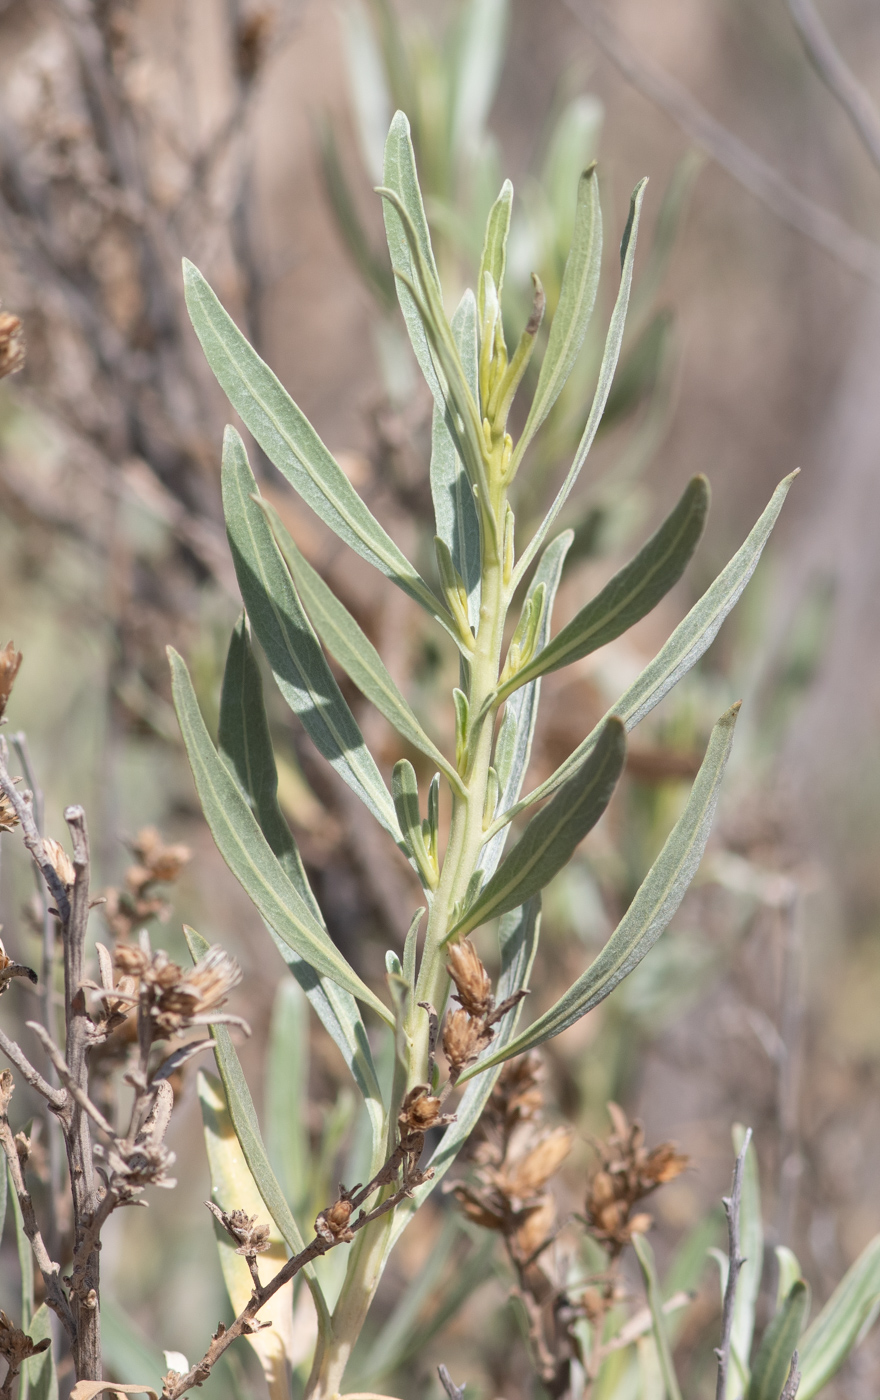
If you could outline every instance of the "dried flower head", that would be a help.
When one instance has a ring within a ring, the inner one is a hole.
[[[0,1309],[0,1354],[7,1360],[10,1375],[16,1374],[24,1361],[47,1350],[51,1343],[51,1338],[47,1338],[35,1343],[30,1336],[15,1326],[4,1312]]]
[[[0,378],[19,372],[24,367],[26,356],[25,340],[21,319],[12,313],[0,310]]]
[[[93,1149],[95,1158],[104,1163],[98,1170],[108,1187],[124,1200],[130,1200],[142,1193],[147,1186],[171,1189],[176,1185],[176,1180],[167,1174],[175,1159],[175,1154],[158,1142],[139,1142],[128,1148],[120,1139],[105,1148],[97,1146]]]
[[[76,872],[72,860],[59,842],[47,837],[43,841],[43,847],[44,853],[64,887],[69,890],[73,887],[76,877]]]
[[[482,1050],[491,1041],[492,1033],[482,1018],[474,1019],[463,1006],[447,1014],[444,1024],[442,1041],[443,1049],[449,1063],[451,1077],[454,1082],[468,1065],[474,1062]]]
[[[271,1248],[270,1234],[271,1230],[270,1224],[258,1224],[258,1216],[249,1217],[244,1211],[236,1209],[230,1212],[224,1212],[212,1202],[206,1200],[205,1204],[237,1245],[235,1253],[244,1257],[252,1257]]]
[[[315,1232],[329,1244],[350,1242],[354,1237],[349,1225],[353,1209],[351,1197],[340,1187],[340,1197],[335,1203],[318,1214],[315,1223]]]
[[[19,819],[12,803],[5,793],[0,792],[0,833],[12,831],[18,825]]]
[[[114,959],[116,970],[138,987],[137,998],[147,1000],[158,1037],[170,1036],[195,1025],[203,1025],[213,1021],[231,1021],[245,1027],[240,1018],[217,1014],[231,991],[241,980],[241,967],[221,948],[215,945],[190,969],[185,971],[162,950],[154,952],[143,946],[121,945],[116,950]],[[114,990],[116,1000],[121,998],[121,982]]]
[[[456,987],[458,999],[466,1011],[475,1018],[487,1018],[493,1009],[492,984],[487,972],[470,940],[465,938],[461,943],[451,945],[448,951],[447,970]]]
[[[422,1134],[446,1120],[441,1113],[441,1099],[431,1095],[426,1085],[417,1085],[406,1095],[398,1117],[398,1125],[402,1135],[413,1132]]]
[[[191,850],[183,844],[166,845],[155,827],[148,827],[141,830],[130,846],[136,861],[126,871],[124,887],[106,889],[104,914],[109,927],[118,939],[127,940],[135,928],[154,918],[162,922],[168,919],[172,908],[154,887],[175,882],[191,858]]]
[[[11,640],[0,653],[0,719],[3,716],[22,660],[22,654],[15,649],[14,644]],[[0,321],[2,321],[2,314],[0,314]],[[2,357],[2,350],[0,350],[0,357]]]
[[[139,861],[147,880],[139,880],[138,867],[132,867],[127,874],[127,880],[132,888],[146,882],[173,883],[193,856],[190,848],[182,844],[166,845],[155,827],[148,827],[141,830],[131,846],[132,851]]]
[[[605,1141],[595,1143],[600,1162],[588,1185],[585,1209],[590,1233],[615,1256],[630,1242],[634,1234],[645,1233],[651,1226],[653,1218],[646,1212],[632,1213],[636,1204],[662,1184],[672,1180],[687,1168],[689,1160],[670,1141],[650,1150],[645,1149],[643,1128],[637,1123],[630,1124],[618,1105],[608,1104],[614,1130]]]
[[[559,1127],[543,1136],[520,1157],[506,1163],[502,1170],[494,1174],[496,1185],[512,1202],[526,1202],[540,1193],[568,1155],[571,1149],[574,1134],[566,1127]]]

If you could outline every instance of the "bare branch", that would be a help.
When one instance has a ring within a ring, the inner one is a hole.
[[[811,0],[787,0],[788,9],[807,55],[820,77],[844,110],[876,168],[880,171],[880,115],[869,94],[846,63]]]
[[[96,1123],[111,1138],[115,1136],[114,1130],[105,1117],[73,1079],[71,1071],[61,1051],[41,1025],[36,1022],[26,1022],[27,1026],[38,1036],[60,1077],[74,1100]]]
[[[438,1365],[438,1376],[445,1391],[450,1400],[463,1400],[466,1386],[456,1386],[444,1364]]]
[[[584,24],[601,48],[634,87],[663,110],[721,166],[787,224],[824,249],[852,271],[874,285],[880,285],[880,245],[862,236],[836,215],[802,193],[768,162],[720,123],[670,76],[645,62],[624,38],[615,24],[590,0],[563,0],[569,10]]]
[[[32,794],[27,790],[19,793],[8,771],[8,747],[5,737],[0,736],[0,788],[13,807],[21,825],[24,843],[36,862],[51,893],[62,921],[66,922],[70,914],[70,906],[66,889],[55,870],[44,849],[43,842],[34,819]]]
[[[0,1145],[7,1160],[9,1172],[21,1212],[24,1231],[31,1245],[35,1261],[43,1277],[46,1291],[46,1302],[57,1314],[71,1342],[75,1339],[76,1328],[71,1309],[61,1284],[60,1267],[49,1255],[37,1224],[33,1204],[25,1183],[20,1158],[8,1120],[7,1109],[14,1088],[10,1071],[4,1071],[0,1076]]]
[[[796,1349],[792,1356],[789,1373],[784,1387],[779,1400],[795,1400],[801,1379],[801,1373],[798,1367],[799,1359],[798,1352]]]
[[[62,1112],[68,1103],[68,1099],[65,1093],[49,1084],[30,1063],[16,1042],[12,1040],[0,1028],[0,1049],[17,1068],[26,1082],[44,1097],[54,1112]]]
[[[748,1128],[734,1168],[731,1195],[722,1199],[728,1223],[728,1243],[729,1263],[728,1276],[723,1300],[721,1345],[716,1350],[718,1369],[716,1388],[716,1400],[726,1400],[727,1375],[729,1366],[732,1330],[738,1277],[745,1260],[740,1253],[739,1221],[744,1165],[752,1134]]]

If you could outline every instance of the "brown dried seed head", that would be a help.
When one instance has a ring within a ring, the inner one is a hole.
[[[140,947],[132,945],[121,945],[116,948],[114,955],[114,964],[117,971],[126,977],[141,979],[150,966],[151,958]]]
[[[149,827],[141,829],[131,848],[142,864],[129,869],[126,880],[132,888],[138,889],[151,881],[170,883],[176,880],[184,867],[192,858],[192,850],[183,844],[166,845],[155,827]]]
[[[492,1202],[476,1194],[466,1185],[462,1183],[453,1187],[453,1193],[463,1212],[472,1222],[483,1228],[496,1231],[506,1232],[510,1225],[510,1215],[495,1208]]]
[[[491,981],[472,943],[467,939],[449,947],[446,967],[455,985],[461,1005],[474,1017],[484,1017],[490,1014],[493,1006]]]
[[[73,887],[76,877],[76,872],[72,861],[60,843],[51,838],[44,838],[43,843],[44,854],[49,861],[62,884],[69,890]]]
[[[538,1193],[559,1168],[571,1149],[574,1134],[566,1128],[560,1126],[542,1139],[527,1155],[507,1168],[499,1182],[503,1179],[505,1191],[511,1196],[520,1199],[526,1199]]]
[[[19,819],[11,802],[4,793],[0,793],[0,832],[8,832],[13,830],[18,824]]]
[[[16,373],[24,367],[26,355],[24,334],[21,319],[12,313],[0,310],[0,378]]]
[[[427,1086],[417,1085],[407,1094],[400,1111],[398,1122],[401,1132],[425,1132],[436,1124],[441,1116],[441,1100],[429,1094]]]
[[[552,1232],[556,1217],[556,1208],[552,1197],[546,1195],[539,1200],[534,1207],[530,1208],[524,1222],[516,1232],[515,1243],[521,1259],[529,1259],[545,1243]]]
[[[665,1184],[679,1176],[688,1167],[690,1160],[686,1155],[679,1152],[676,1143],[666,1142],[653,1149],[639,1169],[639,1175],[643,1182],[655,1185]]]
[[[315,1232],[329,1243],[342,1242],[349,1242],[353,1237],[353,1233],[348,1227],[353,1209],[351,1200],[343,1196],[332,1205],[319,1214],[315,1222]]]
[[[14,1374],[26,1359],[44,1352],[51,1344],[51,1338],[46,1338],[37,1343],[26,1333],[15,1326],[5,1313],[0,1309],[0,1353],[8,1362],[10,1373]]]
[[[15,649],[14,644],[11,640],[0,653],[0,718],[3,715],[13,687],[22,659],[22,654]]]
[[[442,1043],[444,1052],[449,1063],[451,1075],[455,1078],[475,1059],[492,1038],[493,1032],[487,1028],[481,1019],[474,1019],[465,1008],[461,1007],[447,1014],[444,1024]]]

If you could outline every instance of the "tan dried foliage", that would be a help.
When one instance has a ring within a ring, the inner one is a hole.
[[[0,653],[0,719],[3,716],[19,669],[23,658],[22,653],[16,650],[13,641],[9,641],[4,649]]]
[[[109,927],[117,938],[124,941],[130,937],[134,929],[155,918],[164,923],[170,915],[170,904],[154,887],[174,883],[193,856],[190,848],[182,844],[166,844],[155,827],[148,827],[141,830],[130,846],[135,862],[126,871],[124,887],[120,889],[113,887],[106,889],[104,915]]]
[[[19,372],[25,365],[26,351],[23,327],[20,318],[12,313],[0,309],[0,378]]]
[[[646,1212],[632,1213],[636,1204],[659,1187],[681,1174],[688,1167],[689,1159],[670,1141],[649,1150],[644,1146],[644,1130],[638,1122],[630,1124],[619,1105],[610,1102],[608,1107],[614,1129],[608,1138],[594,1143],[600,1162],[589,1182],[584,1209],[590,1232],[615,1258],[631,1240],[634,1234],[644,1233],[652,1226],[652,1217]]]

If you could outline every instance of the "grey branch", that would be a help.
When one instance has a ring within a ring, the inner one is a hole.
[[[46,1099],[53,1111],[60,1112],[66,1107],[68,1101],[66,1094],[50,1085],[30,1063],[16,1042],[13,1041],[0,1029],[0,1049],[19,1071],[26,1082]]]
[[[442,1364],[438,1366],[438,1375],[443,1388],[450,1400],[463,1400],[466,1387],[463,1385],[460,1387],[455,1385],[451,1378],[447,1368]]]
[[[842,107],[856,131],[876,168],[880,171],[880,115],[868,92],[859,82],[837,48],[822,19],[811,0],[787,0],[788,8],[807,55],[822,80]]]
[[[745,1161],[752,1134],[751,1129],[748,1129],[735,1164],[730,1197],[722,1198],[728,1224],[728,1242],[729,1264],[727,1283],[723,1300],[721,1345],[716,1350],[718,1365],[716,1392],[716,1400],[726,1400],[726,1392],[737,1285],[740,1270],[746,1261],[740,1253],[739,1219]]]
[[[801,1373],[798,1367],[799,1357],[796,1349],[792,1356],[789,1373],[784,1387],[779,1400],[795,1400],[801,1379]]]
[[[668,113],[684,132],[743,186],[775,213],[781,220],[817,244],[859,276],[880,287],[880,246],[857,232],[835,214],[810,199],[788,181],[779,171],[720,123],[669,75],[644,62],[608,17],[590,0],[563,0],[569,10],[582,22],[599,45],[630,83],[647,98]]]
[[[66,889],[45,852],[42,839],[38,830],[33,811],[32,796],[29,791],[19,792],[12,780],[8,770],[8,746],[4,737],[0,736],[0,788],[12,805],[21,825],[24,842],[38,866],[55,902],[59,915],[64,923],[69,918],[70,907]]]

